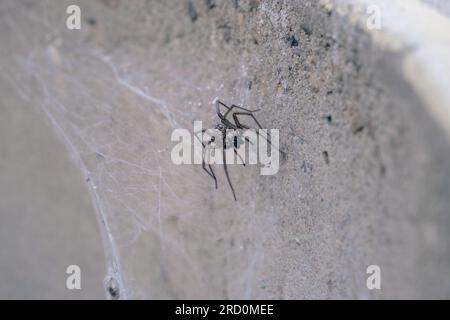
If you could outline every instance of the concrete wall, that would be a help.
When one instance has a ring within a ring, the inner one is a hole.
[[[449,298],[450,292],[449,201],[450,197],[449,98],[448,4],[438,1],[380,1],[382,30],[367,29],[369,1],[133,1],[133,5],[107,0],[101,1],[5,1],[0,4],[1,70],[2,112],[2,154],[1,179],[3,252],[0,273],[6,283],[0,297],[99,297],[101,283],[112,298],[347,298],[354,299],[403,298]],[[192,127],[193,120],[202,120],[209,127],[217,121],[212,103],[216,97],[227,103],[262,109],[256,115],[265,128],[280,128],[280,146],[286,153],[275,176],[261,176],[257,167],[230,166],[230,174],[239,201],[234,202],[221,167],[217,167],[219,190],[199,166],[175,166],[170,159],[172,129]],[[81,294],[65,290],[65,270],[67,264],[80,264],[86,272],[86,288]],[[67,30],[65,8],[72,3],[81,5],[82,30]],[[382,268],[382,290],[366,289],[366,267],[375,264]],[[53,267],[58,277],[54,282],[38,278],[42,271]],[[22,160],[31,149],[40,163]],[[45,217],[46,224],[24,224],[38,217]],[[24,267],[28,261],[36,261],[33,270]],[[98,251],[102,240],[105,256]],[[48,286],[43,296],[41,286]]]

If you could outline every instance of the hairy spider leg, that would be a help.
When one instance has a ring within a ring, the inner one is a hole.
[[[203,129],[202,131],[199,131],[195,133],[194,134],[201,143],[203,147],[202,154],[202,167],[205,172],[207,172],[210,177],[214,180],[215,184],[215,188],[218,189],[218,185],[217,180],[211,165],[208,162],[208,166],[210,171],[207,170],[205,160],[204,161],[205,154],[204,150],[206,147],[202,140],[198,137],[198,133],[200,133],[201,132],[202,134],[208,130],[209,129]]]

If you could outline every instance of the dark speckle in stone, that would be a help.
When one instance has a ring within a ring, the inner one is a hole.
[[[312,29],[309,25],[305,24],[304,25],[303,23],[301,27],[304,33],[309,36],[312,34]]]
[[[298,40],[295,38],[296,37],[292,35],[288,37],[287,40],[291,47],[297,47],[299,45]]]
[[[92,26],[96,25],[96,19],[93,17],[88,17],[86,20],[88,24]]]
[[[208,10],[210,10],[216,7],[216,0],[205,0],[205,3]]]
[[[198,18],[198,14],[194,5],[191,0],[190,2],[189,0],[188,5],[188,14],[191,20],[191,22],[195,22],[197,19]]]
[[[259,4],[259,0],[250,0],[249,5],[250,12],[251,11],[256,11],[258,8]]]
[[[354,128],[353,134],[355,135],[362,132],[363,131],[365,127],[364,126],[361,126],[357,127],[355,130]]]
[[[323,157],[326,164],[329,165],[329,155],[327,151],[323,151]]]

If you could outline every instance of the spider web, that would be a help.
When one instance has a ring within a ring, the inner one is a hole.
[[[164,257],[167,251],[178,251],[177,255],[185,255],[185,250],[164,228],[162,220],[171,220],[188,219],[194,208],[205,201],[195,190],[202,188],[202,184],[189,166],[175,167],[167,164],[170,160],[170,131],[178,125],[175,115],[170,110],[166,101],[155,97],[149,91],[130,84],[130,80],[122,75],[123,71],[108,57],[95,52],[85,53],[80,52],[65,56],[58,67],[54,65],[51,49],[41,56],[25,61],[19,61],[34,78],[43,98],[42,107],[84,175],[100,217],[100,224],[105,227],[106,240],[110,248],[112,273],[119,283],[123,281],[120,270],[120,248],[130,249],[145,238],[151,238],[153,243],[160,242],[160,260]],[[177,185],[181,175],[190,174],[189,180]],[[195,264],[186,256],[187,264],[195,269]],[[133,70],[126,76],[133,77]],[[125,296],[135,293],[125,293]]]
[[[169,298],[250,297],[254,270],[263,257],[261,250],[254,250],[262,244],[225,250],[220,244],[231,239],[250,237],[249,234],[261,232],[260,225],[270,226],[274,221],[255,221],[252,208],[242,208],[239,203],[228,204],[233,199],[225,185],[219,193],[212,189],[213,184],[199,166],[174,166],[169,158],[173,144],[169,139],[174,128],[192,129],[193,120],[206,120],[209,124],[214,117],[213,99],[226,94],[227,90],[219,78],[202,79],[197,65],[190,67],[168,61],[144,50],[136,50],[132,53],[118,50],[113,53],[106,53],[88,46],[73,46],[62,40],[58,29],[50,24],[51,19],[41,19],[31,11],[23,11],[14,19],[5,19],[2,25],[20,34],[22,38],[12,40],[21,44],[26,50],[14,55],[10,66],[5,66],[3,71],[25,101],[43,110],[72,158],[83,174],[96,210],[104,241],[108,270],[105,285],[115,284],[119,289],[120,298]],[[31,39],[26,29],[35,24],[52,35],[42,44]],[[232,218],[225,216],[232,210],[240,214],[241,224],[230,229]],[[216,210],[209,199],[213,196],[226,198],[215,202],[223,211]],[[14,21],[29,21],[25,28]],[[224,256],[229,265],[223,264]],[[219,180],[225,181],[219,172]],[[215,240],[219,245],[210,245]]]

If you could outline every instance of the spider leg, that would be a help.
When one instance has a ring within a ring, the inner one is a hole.
[[[203,133],[202,134],[206,132],[207,130],[208,129],[203,129],[203,130],[195,132],[193,133],[202,144],[204,148],[205,146],[203,142],[198,136],[199,133]]]
[[[205,164],[204,158],[202,158],[202,167],[204,171],[208,173],[208,175],[210,175],[213,179],[215,183],[215,189],[219,189],[218,188],[217,180],[211,165],[209,163],[208,166],[210,171],[207,170]]]
[[[237,200],[233,186],[229,177],[228,170],[227,171],[226,156],[226,151],[225,153],[226,147],[226,138],[224,134],[223,139],[223,145],[222,149],[223,155],[223,160],[224,158],[223,164],[226,177],[229,184],[234,198],[236,202]]]
[[[216,111],[217,115],[220,119],[222,123],[225,127],[233,129],[237,129],[233,123],[231,122],[226,118],[229,113],[233,108],[234,107],[229,107],[225,104],[219,100],[217,100],[216,103]],[[227,110],[224,115],[221,113],[219,104],[220,105],[224,106]]]
[[[237,151],[239,149],[236,144],[236,142],[234,142],[233,149],[234,152],[237,157],[241,160],[242,164],[245,168],[246,165],[245,162],[242,157]],[[248,143],[252,144],[248,138],[249,137],[245,137],[245,139]],[[240,132],[239,131],[238,129],[235,129],[235,134],[234,139],[236,139],[236,132]]]
[[[219,109],[219,104],[220,105],[224,106],[225,108],[230,109],[230,107],[226,105],[226,104],[219,100],[217,100],[216,103],[216,109]],[[217,110],[219,111],[221,110]]]
[[[238,153],[236,149],[237,148],[233,148],[234,152],[240,159],[244,167],[245,166],[246,166],[245,162],[244,161],[240,155]]]
[[[216,112],[219,117],[221,120],[225,119],[225,116],[221,113],[220,109],[220,105],[226,108],[227,109],[226,114],[227,114],[230,109],[230,107],[229,107],[225,104],[219,100],[217,100],[216,103]]]
[[[226,118],[231,111],[236,108],[250,113],[260,111],[260,109],[252,110],[246,109],[246,108],[235,105],[231,105],[231,107],[227,106],[226,104],[219,100],[217,100],[216,103],[216,111],[220,118],[222,119],[221,115],[223,118]],[[219,105],[220,105],[226,108],[228,110],[222,115],[222,113],[220,112],[220,108]]]
[[[241,129],[251,129],[248,126],[241,124],[238,118],[239,115],[244,116],[250,116],[255,122],[258,125],[259,129],[263,129],[261,125],[257,120],[255,116],[251,113],[241,112],[237,112],[233,114],[233,118],[237,127]],[[273,146],[271,142],[271,137],[269,132],[267,132],[267,137],[263,137],[269,144],[269,145],[274,147],[275,148],[283,154],[285,154],[286,153]],[[256,131],[256,134],[259,136],[263,136],[258,132],[260,131]]]
[[[255,122],[260,129],[263,129],[261,125],[257,120],[255,116],[251,113],[247,112],[237,112],[233,114],[233,118],[237,127],[241,126],[244,128],[249,129],[246,126],[241,124],[237,116],[241,115],[244,116],[250,116]]]
[[[250,110],[240,106],[234,105],[232,105],[231,108],[235,108],[251,113],[255,112],[260,111],[260,109]]]
[[[208,163],[209,171],[208,171],[206,167],[205,156],[204,148],[206,147],[202,140],[198,137],[198,133],[202,132],[201,133],[203,134],[208,129],[203,129],[202,131],[199,131],[195,133],[194,134],[201,143],[203,147],[202,154],[202,167],[205,172],[214,180],[215,184],[215,188],[218,189],[218,186],[216,177],[212,168],[211,164]]]
[[[245,111],[249,113],[251,113],[255,112],[260,111],[260,109],[252,110],[247,109],[236,105],[233,105],[225,112],[224,117],[226,118],[230,112],[234,109],[239,109]]]

